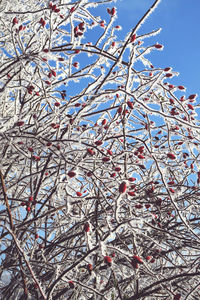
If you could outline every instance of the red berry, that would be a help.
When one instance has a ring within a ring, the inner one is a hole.
[[[84,230],[85,232],[89,232],[90,230],[89,222],[88,224],[87,222],[84,226]]]
[[[60,125],[58,124],[52,123],[51,126],[53,129],[56,129],[60,127]]]
[[[103,157],[102,160],[103,162],[107,162],[111,159],[108,157]]]
[[[145,206],[147,209],[151,207],[151,205],[149,204],[145,204]]]
[[[122,112],[122,107],[119,107],[117,111],[120,115]]]
[[[44,19],[42,17],[39,22],[42,26],[43,28],[46,24],[46,23]]]
[[[70,9],[70,13],[74,12],[75,10],[75,6],[74,6]]]
[[[132,185],[131,184],[130,189],[135,189],[136,187],[136,185]]]
[[[133,109],[133,103],[130,101],[127,102],[129,108]]]
[[[77,25],[74,29],[74,33],[77,34],[79,29],[78,30],[78,26]]]
[[[143,165],[139,164],[138,165],[141,169],[145,170],[147,168]]]
[[[105,118],[102,122],[103,127],[106,123],[107,121]]]
[[[119,193],[125,193],[127,186],[126,187],[126,182],[122,182],[119,187]]]
[[[90,170],[89,173],[88,171],[86,175],[89,177],[93,176],[92,175],[92,172]]]
[[[173,153],[169,153],[167,154],[168,158],[172,159],[176,159],[176,157]]]
[[[110,175],[112,178],[116,176],[116,173],[113,173]]]
[[[56,77],[57,74],[56,73],[53,69],[52,71],[51,71],[53,76]]]
[[[128,181],[133,182],[137,179],[133,177],[130,177],[128,180]]]
[[[55,102],[54,106],[55,105],[57,107],[61,106],[60,105],[60,103],[59,102]]]
[[[154,47],[158,49],[159,49],[163,48],[163,45],[157,44],[155,44]]]
[[[93,269],[93,268],[92,264],[88,264],[87,267],[88,271],[92,271]]]
[[[56,9],[56,5],[52,5],[52,7],[51,7],[54,12]]]
[[[33,155],[33,159],[37,161],[40,161],[40,156],[37,156]]]
[[[194,109],[193,105],[189,104],[187,105],[189,109],[194,110]]]
[[[131,36],[131,40],[129,40],[133,43],[134,42],[136,38],[136,34],[134,34]]]
[[[127,195],[134,196],[135,196],[135,192],[131,191],[127,193],[129,194]]]
[[[167,67],[163,70],[166,72],[170,71],[172,69],[169,67]]]
[[[19,126],[19,127],[24,125],[24,121],[19,121],[15,124],[18,126]]]
[[[121,168],[119,167],[115,167],[115,169],[113,169],[117,172],[120,172],[121,170]]]
[[[113,16],[114,14],[115,16],[116,10],[114,6],[111,10],[111,13],[109,13]]]
[[[167,77],[171,77],[174,76],[170,73],[168,73],[164,76]]]
[[[30,212],[31,211],[31,207],[29,206],[26,207],[27,212]]]
[[[149,260],[153,257],[149,256],[148,256],[144,259]]]
[[[102,145],[103,142],[99,140],[100,141],[97,141],[94,143],[98,146]]]
[[[33,201],[33,196],[29,196],[29,201]]]
[[[32,91],[33,89],[34,91],[35,87],[31,85],[27,87],[27,89]]]
[[[82,193],[80,192],[76,192],[76,195],[80,197],[81,195],[82,197]]]
[[[183,86],[178,86],[178,89],[183,90],[186,88]]]
[[[104,258],[104,262],[110,265],[112,262],[112,258],[109,256],[105,256]]]
[[[95,154],[95,153],[92,149],[88,148],[87,150],[88,154],[92,155],[91,156]]]
[[[142,204],[137,204],[136,203],[135,208],[140,209],[143,207]]]
[[[85,28],[84,27],[85,23],[84,25],[84,22],[82,22],[78,25],[80,30],[83,31],[84,31]]]
[[[38,239],[39,237],[39,235],[37,234],[35,234],[35,239]]]
[[[173,181],[169,181],[168,184],[169,185],[174,185],[175,183],[174,179]]]
[[[193,94],[189,96],[188,99],[192,100],[196,98],[194,97],[198,96],[195,94]]]
[[[76,174],[76,173],[72,171],[69,171],[68,174],[69,177],[71,178],[77,175]]]
[[[105,26],[104,21],[101,21],[100,24],[101,27],[104,27]]]
[[[29,147],[28,150],[30,152],[34,152],[33,148],[31,147]]]
[[[79,65],[78,62],[74,62],[73,65],[75,68],[78,68]]]
[[[18,19],[15,17],[12,22],[13,22],[13,26],[14,25],[18,24]]]
[[[112,156],[112,151],[111,150],[107,150],[107,154],[108,154]]]
[[[174,99],[170,98],[169,101],[170,99],[170,104],[174,104],[175,103]]]
[[[140,264],[143,264],[143,262],[141,258],[139,256],[135,255],[133,256],[133,260]]]
[[[140,146],[138,149],[138,150],[141,154],[144,150],[144,146]]]

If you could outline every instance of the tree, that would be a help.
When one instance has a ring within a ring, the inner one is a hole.
[[[105,299],[133,300],[138,299],[199,299],[199,252],[200,248],[199,219],[200,172],[199,167],[199,122],[196,117],[196,94],[186,96],[184,86],[175,86],[167,81],[178,74],[170,68],[154,68],[146,56],[153,50],[162,50],[163,46],[157,43],[145,47],[143,40],[157,34],[159,30],[140,35],[137,30],[161,1],[156,0],[152,6],[122,41],[117,37],[120,27],[116,22],[117,12],[111,0],[60,1],[13,0],[0,2],[1,61],[0,74],[1,102],[0,145],[1,219],[1,294],[3,299]],[[100,6],[104,7],[104,20],[96,15]]]

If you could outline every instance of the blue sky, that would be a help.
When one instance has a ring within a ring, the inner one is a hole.
[[[171,80],[172,84],[184,85],[187,89],[186,96],[197,92],[200,97],[200,53],[199,49],[200,43],[200,0],[162,0],[158,7],[150,16],[139,30],[137,34],[143,34],[162,27],[162,30],[160,34],[149,39],[146,39],[145,43],[153,44],[157,42],[164,45],[164,51],[154,51],[148,56],[155,67],[173,67],[174,70],[180,73],[179,77],[175,77]],[[154,0],[118,0],[115,4],[118,10],[118,21],[115,22],[123,26],[123,30],[120,34],[125,34],[132,29],[147,10],[154,2]]]

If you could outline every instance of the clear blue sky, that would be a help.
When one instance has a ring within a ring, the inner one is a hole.
[[[173,67],[174,70],[180,73],[179,77],[175,77],[171,80],[172,84],[184,85],[187,89],[186,96],[197,92],[200,97],[200,15],[200,0],[162,0],[158,7],[150,16],[137,33],[142,34],[161,27],[162,29],[160,34],[149,39],[146,39],[146,43],[154,44],[156,41],[164,45],[164,51],[154,51],[148,56],[155,67]],[[115,4],[118,11],[118,21],[116,22],[123,26],[123,31],[120,32],[120,35],[126,33],[135,26],[135,25],[147,10],[154,2],[154,0],[118,0]]]

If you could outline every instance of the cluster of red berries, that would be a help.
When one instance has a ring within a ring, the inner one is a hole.
[[[80,24],[74,28],[74,36],[77,37],[82,36],[85,29],[84,24],[85,26],[84,22],[80,22],[82,23],[78,23]]]
[[[54,3],[54,6],[50,1],[49,7],[53,12],[58,13],[60,12],[60,9],[58,8],[57,7]]]
[[[33,196],[29,196],[29,198],[27,202],[22,202],[21,204],[22,206],[26,206],[26,209],[27,213],[31,212],[31,206],[36,204],[36,200],[34,200]]]

